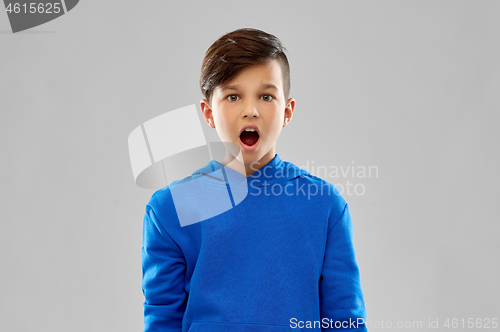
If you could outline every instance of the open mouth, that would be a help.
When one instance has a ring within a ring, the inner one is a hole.
[[[248,151],[252,151],[257,147],[259,139],[259,136],[258,131],[252,128],[248,128],[244,130],[243,130],[241,134],[240,135],[240,140],[244,149]]]

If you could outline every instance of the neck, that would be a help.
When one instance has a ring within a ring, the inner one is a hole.
[[[275,149],[274,147],[257,161],[251,159],[247,157],[249,161],[243,157],[241,151],[237,157],[227,152],[225,158],[221,163],[226,166],[248,177],[253,174],[273,159],[275,155]]]

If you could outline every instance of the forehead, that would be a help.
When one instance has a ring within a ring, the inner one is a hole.
[[[282,86],[282,71],[281,66],[278,60],[274,59],[264,64],[254,65],[245,69],[229,82],[216,88],[216,90],[222,91],[231,89],[248,87],[271,88],[275,86],[280,90]]]

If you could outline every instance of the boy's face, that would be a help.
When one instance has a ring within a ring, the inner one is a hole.
[[[238,151],[229,151],[236,159],[240,153],[247,171],[247,175],[249,175],[273,159],[275,154],[275,145],[283,127],[290,122],[295,104],[294,98],[290,98],[285,102],[284,98],[283,83],[281,67],[279,61],[275,59],[264,65],[255,65],[246,69],[224,86],[217,87],[213,92],[211,106],[205,98],[200,101],[201,109],[206,120],[212,128],[215,128],[222,142],[229,142],[240,148]],[[258,139],[255,133],[247,133],[240,135],[244,128],[252,125],[258,133]]]

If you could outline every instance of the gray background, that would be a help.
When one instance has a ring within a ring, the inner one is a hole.
[[[224,1],[196,2],[89,0],[80,2],[71,12],[47,24],[12,35],[5,11],[0,12],[1,205],[0,210],[0,331],[139,331],[143,328],[140,256],[144,207],[154,191],[137,187],[133,180],[126,138],[138,125],[162,113],[198,102],[202,97],[197,82],[204,52],[220,35],[241,27],[256,27],[279,36],[287,49],[291,68],[291,95],[297,102],[293,120],[278,140],[277,151],[281,158],[301,166],[378,166],[378,178],[326,178],[333,183],[361,183],[365,189],[364,195],[345,195],[353,218],[356,249],[369,320],[374,322],[423,321],[423,329],[404,329],[425,331],[429,320],[439,319],[440,331],[446,318],[499,318],[499,209],[497,188],[499,184],[498,114],[500,103],[500,1],[260,1],[244,2]]]

